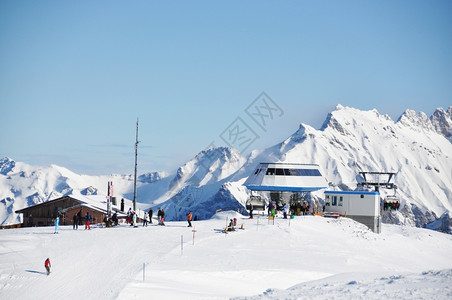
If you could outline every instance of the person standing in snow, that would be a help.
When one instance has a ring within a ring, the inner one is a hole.
[[[283,209],[283,215],[284,219],[287,219],[288,209],[288,205],[286,204],[288,203],[284,204]]]
[[[159,224],[164,226],[165,224],[164,225],[165,212],[162,208],[161,210],[161,215]]]
[[[34,226],[33,217],[31,213],[28,220],[29,223],[28,226],[33,227]]]
[[[77,213],[78,225],[82,226],[82,209],[79,209],[81,210]],[[78,227],[77,228],[78,230]]]
[[[113,215],[112,220],[113,221],[115,226],[119,225],[118,224],[118,218],[117,213],[116,211]]]
[[[86,216],[86,220],[85,227],[85,231],[86,229],[91,230],[90,223],[91,217],[89,213],[87,211]]]
[[[191,221],[192,219],[192,213],[190,210],[189,213],[187,215],[188,227],[192,227]]]
[[[50,273],[51,263],[48,257],[45,261],[44,265],[46,270],[48,276]]]
[[[153,211],[152,206],[149,210],[149,220],[151,221],[149,221],[152,225],[152,221]]]
[[[126,223],[129,224],[131,223],[132,211],[130,207],[127,213],[127,216]]]
[[[250,200],[250,219],[253,219],[253,205]]]
[[[145,211],[145,213],[143,221],[143,227],[147,226],[145,227],[147,227],[148,223],[148,215]]]
[[[161,224],[162,210],[160,207],[157,213],[158,221],[159,226]]]
[[[55,220],[55,232],[53,233],[58,234],[58,230],[59,222],[60,219],[59,214],[58,214]]]
[[[74,214],[73,219],[73,228],[74,230],[78,229],[78,219],[77,214]]]
[[[133,227],[137,227],[137,217],[136,212],[132,212],[132,218],[133,222],[132,223]]]

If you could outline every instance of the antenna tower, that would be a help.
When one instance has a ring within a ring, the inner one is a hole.
[[[139,141],[138,140],[138,119],[137,117],[136,128],[136,133],[135,152],[135,161],[134,180],[134,187],[133,206],[133,210],[136,211],[136,194],[137,190],[136,186],[137,178],[137,153]]]

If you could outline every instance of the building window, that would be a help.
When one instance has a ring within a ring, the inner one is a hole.
[[[267,168],[266,175],[290,176],[322,176],[319,170],[315,169],[293,169],[273,168]],[[259,173],[257,172],[257,170],[255,174]]]
[[[296,169],[284,169],[284,172],[286,176],[297,176],[297,172]]]
[[[266,175],[275,175],[275,168],[268,168],[266,172]]]
[[[332,196],[332,206],[337,206],[337,196]]]
[[[343,206],[343,198],[341,195],[339,198],[338,206]]]
[[[278,168],[276,168],[276,175],[284,175],[284,169]]]

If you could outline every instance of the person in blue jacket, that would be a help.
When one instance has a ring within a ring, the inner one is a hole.
[[[90,224],[91,216],[87,211],[86,216],[86,220],[85,227],[85,231],[86,229],[91,230]]]
[[[53,233],[58,234],[58,230],[59,222],[60,219],[59,215],[58,215],[55,220],[55,232]]]

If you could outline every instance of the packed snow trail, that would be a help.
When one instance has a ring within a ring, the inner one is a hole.
[[[211,220],[192,222],[196,229],[196,240],[193,246],[193,228],[188,228],[186,222],[168,222],[166,226],[153,226],[134,228],[124,225],[114,228],[100,228],[72,230],[71,226],[61,226],[59,235],[53,234],[54,227],[26,228],[0,231],[0,299],[84,298],[97,299],[140,299],[147,297],[174,299],[182,296],[186,299],[227,299],[231,297],[249,297],[278,298],[297,294],[296,286],[303,285],[318,288],[320,284],[331,283],[330,278],[348,277],[329,290],[340,295],[346,295],[346,288],[371,292],[368,298],[378,299],[372,292],[372,286],[377,282],[381,291],[394,287],[382,278],[402,276],[414,276],[437,279],[427,281],[424,291],[435,297],[448,295],[449,290],[443,289],[441,283],[450,282],[450,271],[436,272],[445,269],[452,269],[452,236],[424,229],[384,224],[381,234],[375,234],[362,225],[345,218],[336,220],[310,216],[297,217],[293,220],[276,219],[275,225],[268,224],[266,219],[261,217],[257,227],[257,218],[252,220],[230,213],[225,213]],[[245,229],[225,235],[221,230],[225,225],[226,219],[238,217],[239,223],[244,223]],[[48,256],[52,263],[52,274],[45,276],[44,261]],[[400,297],[405,298],[411,292],[415,295],[418,291],[413,287]],[[300,295],[306,292],[306,288],[300,288]],[[181,235],[184,241],[182,253],[181,248]]]

